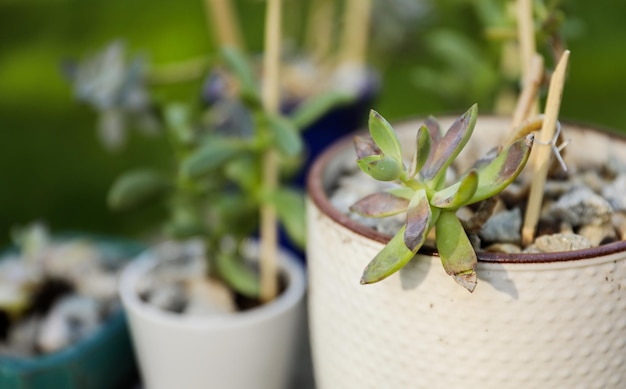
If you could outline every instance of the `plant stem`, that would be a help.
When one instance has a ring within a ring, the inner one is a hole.
[[[279,87],[281,24],[281,0],[267,0],[265,27],[265,47],[263,68],[264,72],[262,98],[265,111],[270,115],[278,113],[280,104]],[[260,213],[261,222],[260,231],[260,248],[261,290],[260,297],[263,302],[271,301],[277,294],[277,267],[276,263],[278,254],[277,219],[275,205],[264,198]],[[263,180],[264,192],[266,196],[271,195],[277,187],[279,175],[277,151],[273,148],[269,148],[263,157]]]
[[[522,74],[521,80],[524,87],[530,82],[532,75],[536,53],[535,37],[533,13],[533,5],[532,0],[517,0],[517,11],[518,39],[520,54]],[[539,110],[538,102],[532,101],[529,107],[529,114],[534,116],[538,114]],[[526,118],[524,116],[519,122]]]
[[[541,130],[538,135],[538,139],[534,144],[538,146],[532,156],[532,162],[533,172],[529,198],[525,216],[524,225],[522,229],[522,244],[527,245],[533,241],[542,203],[545,183],[550,163],[550,155],[551,149],[550,145],[554,136],[561,103],[568,61],[570,52],[566,50],[561,57],[552,76],[548,93],[543,124]]]
[[[239,49],[243,49],[243,42],[240,31],[239,24],[235,18],[232,5],[231,0],[205,0],[205,8],[208,24],[214,26],[214,30],[217,37],[217,43],[219,47],[233,47]]]
[[[370,18],[372,6],[372,0],[347,0],[345,5],[343,27],[343,34],[341,38],[341,43],[339,55],[341,64],[353,64],[357,66],[363,66],[365,62],[369,37],[370,23]]]
[[[331,50],[331,45],[333,41],[335,5],[333,0],[313,0],[309,6],[309,16],[307,21],[305,43],[313,60],[317,62],[322,62],[329,58]]]

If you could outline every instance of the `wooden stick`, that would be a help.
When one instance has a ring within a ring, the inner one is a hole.
[[[542,204],[544,188],[550,163],[550,156],[551,148],[549,144],[553,139],[555,131],[561,103],[568,61],[570,52],[565,51],[559,61],[550,82],[543,124],[541,130],[538,135],[538,139],[535,143],[536,147],[535,152],[531,155],[532,159],[533,174],[528,203],[525,216],[524,225],[522,229],[522,241],[523,245],[527,245],[533,242]]]
[[[264,72],[262,98],[265,111],[270,114],[279,112],[280,96],[279,75],[280,67],[281,22],[282,0],[267,0],[265,31],[265,47],[263,68]],[[260,249],[261,291],[260,298],[264,303],[273,300],[277,294],[277,261],[278,253],[277,214],[274,204],[264,201],[261,206],[260,215],[261,222],[260,229]],[[279,178],[278,157],[276,150],[270,148],[263,157],[263,184],[265,194],[272,194],[277,187]]]
[[[534,59],[536,55],[535,33],[534,28],[533,7],[532,0],[517,0],[517,16],[518,36],[520,55],[522,74],[521,80],[523,87],[529,83],[532,76]],[[539,102],[535,102],[529,106],[529,114],[535,116],[539,111]]]
[[[239,49],[243,49],[243,42],[238,22],[234,14],[231,0],[205,0],[205,11],[207,15],[207,21],[214,27],[214,31],[217,38],[217,43],[219,47],[233,47]]]
[[[309,6],[309,16],[307,22],[306,28],[305,45],[313,60],[317,62],[322,62],[330,57],[333,39],[335,10],[335,5],[333,0],[313,0]]]
[[[544,68],[543,57],[537,54],[535,54],[533,58],[532,67],[528,78],[525,79],[525,83],[519,98],[514,112],[511,126],[513,130],[519,128],[523,121],[531,116],[532,107],[536,104],[538,91],[542,81]],[[512,138],[506,143],[508,144],[512,143],[520,137],[518,133],[513,133]]]
[[[341,64],[353,64],[357,66],[363,66],[366,60],[369,37],[370,23],[372,4],[372,0],[347,0],[344,12],[343,31],[339,54]]]

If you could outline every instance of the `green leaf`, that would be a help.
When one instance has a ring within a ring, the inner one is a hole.
[[[233,47],[224,47],[222,50],[222,55],[227,66],[233,73],[240,84],[242,97],[247,100],[260,105],[261,100],[256,79],[248,60],[241,51]]]
[[[524,168],[528,160],[535,137],[531,134],[523,138],[518,140],[502,151],[489,163],[481,166],[478,171],[478,186],[476,192],[468,202],[470,204],[486,199],[495,195],[508,186],[521,172]]]
[[[224,253],[216,253],[216,263],[218,272],[222,279],[237,292],[238,292],[247,297],[254,298],[258,298],[260,291],[260,283],[259,276],[246,265],[243,260],[233,255]]]
[[[448,130],[444,136],[431,153],[431,155],[421,172],[424,179],[428,181],[436,181],[438,176],[445,175],[446,170],[463,148],[471,136],[476,122],[477,114],[477,105],[473,105],[470,109],[456,120]]]
[[[348,93],[340,91],[331,90],[306,100],[298,106],[291,116],[291,118],[295,126],[300,130],[302,130],[310,126],[321,117],[334,108],[343,106],[349,104],[355,100],[356,95],[352,93]]]
[[[166,105],[164,112],[165,121],[166,121],[168,129],[178,144],[183,145],[189,145],[193,142],[194,136],[191,123],[191,111],[187,105],[178,103]]]
[[[401,167],[403,163],[402,156],[402,148],[398,136],[391,126],[380,114],[371,109],[369,119],[369,131],[372,138],[384,155],[393,158]]]
[[[474,170],[471,170],[468,174],[463,177],[460,181],[432,195],[430,203],[434,206],[440,208],[455,210],[467,204],[477,190],[479,179],[478,173]]]
[[[373,155],[357,160],[357,163],[361,170],[375,179],[381,181],[392,181],[398,179],[402,173],[402,166],[394,159],[377,155]]]
[[[400,230],[375,257],[367,266],[362,275],[361,280],[361,284],[368,284],[377,282],[383,280],[403,267],[413,258],[418,249],[412,251],[408,249],[404,242],[404,235],[406,227],[404,225]]]
[[[274,201],[278,217],[290,240],[297,246],[301,248],[305,248],[306,238],[305,201],[304,193],[293,189],[284,188],[277,191],[274,195]]]
[[[298,131],[293,122],[282,116],[276,115],[268,115],[268,124],[277,149],[283,154],[287,156],[294,156],[300,154],[303,149],[303,143]]]
[[[165,175],[157,171],[149,169],[138,169],[126,173],[116,179],[108,193],[107,202],[109,207],[116,210],[127,209],[169,192],[172,188],[172,184],[169,178]]]
[[[447,274],[451,275],[456,282],[471,292],[475,289],[477,278],[476,272],[477,258],[474,250],[459,220],[453,211],[442,211],[436,223],[436,243],[443,266]]]
[[[221,137],[209,137],[199,149],[191,154],[182,162],[180,167],[182,175],[193,178],[197,178],[209,173],[214,170],[223,166],[223,164],[240,151],[241,147],[237,142]]]
[[[410,201],[413,197],[415,192],[415,189],[403,186],[400,186],[389,189],[385,191],[396,197],[402,198]]]
[[[416,142],[416,150],[409,173],[410,177],[414,177],[422,168],[426,163],[429,157],[431,150],[431,137],[428,128],[425,126],[421,126],[417,133]]]
[[[385,217],[401,213],[407,210],[409,204],[409,200],[396,196],[390,192],[379,192],[367,196],[361,199],[351,206],[350,210],[366,217]],[[414,194],[413,190],[410,194]]]
[[[404,235],[404,243],[412,252],[416,252],[423,244],[430,229],[432,215],[430,206],[425,189],[421,189],[416,191],[408,206],[406,221],[406,227]]]

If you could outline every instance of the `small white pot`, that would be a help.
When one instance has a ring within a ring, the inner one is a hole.
[[[389,238],[352,221],[331,205],[327,193],[344,164],[355,164],[356,157],[350,140],[345,140],[325,153],[314,165],[308,180],[308,237],[309,311],[315,379],[319,389],[380,388],[479,388],[483,389],[526,388],[624,388],[626,381],[626,242],[622,241],[592,249],[548,254],[479,254],[478,285],[471,294],[457,284],[446,274],[436,253],[421,252],[405,269],[376,284],[360,285],[359,280],[364,268]],[[565,126],[566,137],[571,139],[566,156],[576,157],[578,163],[599,162],[610,156],[626,160],[626,141],[588,129]],[[501,118],[479,117],[474,136],[466,148],[478,155],[497,144],[499,135],[507,131],[509,123]],[[412,144],[420,122],[396,126],[403,144]],[[452,120],[441,120],[442,128],[447,129]]]
[[[287,283],[287,288],[275,301],[247,311],[210,317],[182,317],[173,313],[166,312],[142,302],[136,292],[136,283],[158,263],[150,252],[146,252],[130,264],[122,273],[120,283],[121,298],[127,314],[144,384],[147,389],[200,388],[240,389],[263,388],[270,389],[285,388],[289,385],[294,365],[294,354],[299,344],[304,322],[304,299],[306,280],[303,269],[298,260],[286,252],[281,252],[279,265]]]

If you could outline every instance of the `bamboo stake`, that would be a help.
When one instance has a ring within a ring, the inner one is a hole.
[[[526,211],[524,225],[522,229],[522,244],[527,245],[533,241],[542,203],[545,183],[550,163],[550,156],[551,148],[549,145],[552,141],[555,131],[561,103],[568,61],[570,52],[566,50],[561,57],[552,76],[548,93],[543,124],[541,130],[538,135],[538,139],[535,143],[538,147],[532,157],[533,174],[528,204]]]
[[[522,74],[522,83],[524,86],[528,84],[532,76],[534,59],[536,55],[536,49],[535,38],[532,0],[517,0],[517,16],[518,36]],[[529,115],[537,115],[539,111],[539,103],[537,102],[529,106]]]
[[[243,49],[243,39],[242,41],[239,25],[233,11],[231,0],[205,0],[205,12],[210,25],[212,25],[217,38],[217,43],[219,47],[233,47],[239,49]]]
[[[366,59],[367,49],[369,38],[370,23],[372,4],[372,0],[347,0],[344,11],[343,30],[339,54],[339,60],[341,64],[353,64],[357,66],[364,66]]]
[[[525,79],[525,84],[520,95],[514,112],[511,126],[513,130],[517,129],[531,114],[532,107],[536,104],[537,95],[543,76],[544,66],[543,57],[535,53],[532,63],[532,66],[527,79]],[[520,138],[520,134],[514,132],[512,138],[506,143],[509,144]]]
[[[264,72],[262,98],[265,111],[269,114],[278,113],[280,101],[279,90],[281,24],[281,0],[267,0],[265,31],[265,48],[263,68]],[[277,213],[274,205],[265,201],[261,207],[260,216],[261,220],[260,233],[261,244],[260,251],[261,287],[261,300],[265,302],[271,301],[277,294],[277,281],[276,277],[277,271],[278,240],[277,231]],[[276,150],[270,148],[263,157],[263,178],[264,192],[271,195],[277,187],[279,175],[278,166],[278,156]]]
[[[309,9],[309,17],[307,21],[306,29],[305,44],[313,60],[317,62],[322,62],[330,57],[331,49],[331,44],[333,41],[333,31],[335,12],[335,7],[334,0],[312,0]]]

